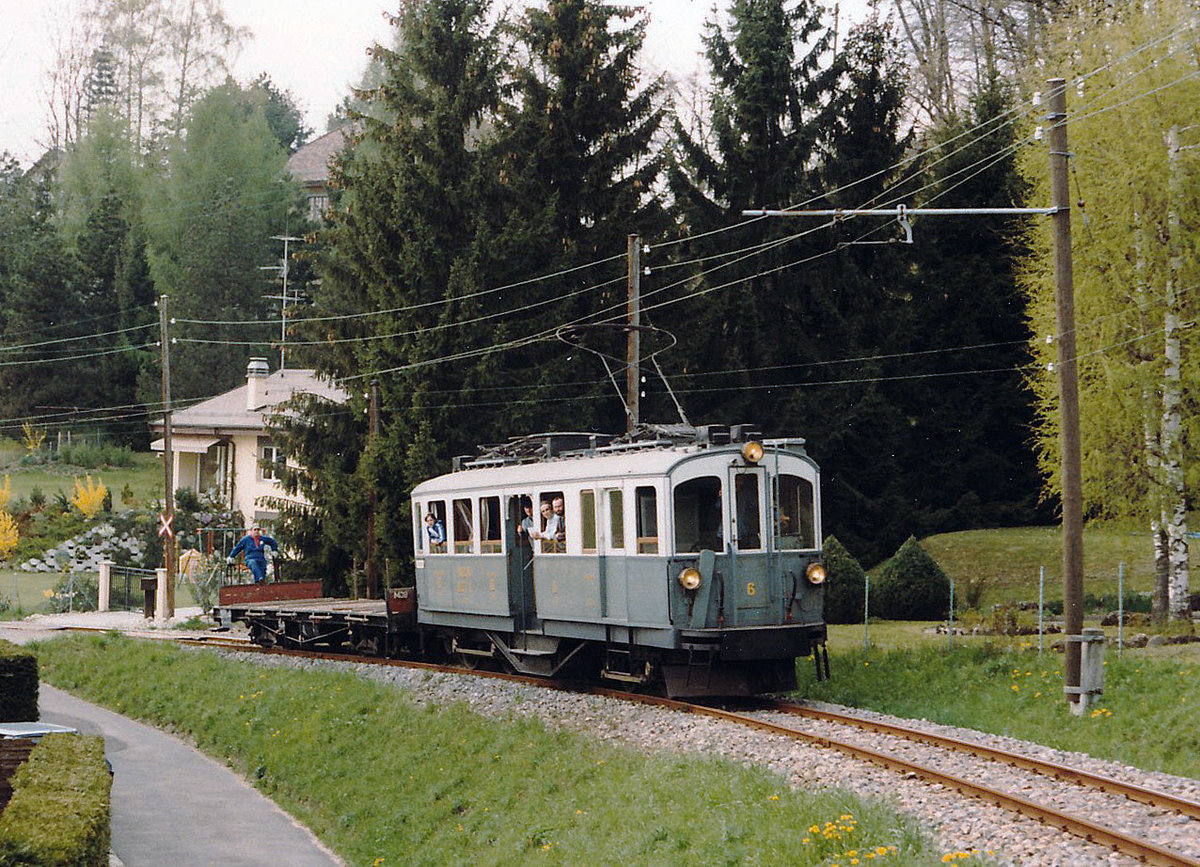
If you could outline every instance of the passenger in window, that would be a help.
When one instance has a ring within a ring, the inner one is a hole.
[[[521,496],[520,501],[523,515],[517,529],[518,538],[524,544],[529,544],[532,540],[541,539],[541,533],[537,526],[537,521],[533,514],[533,507],[531,499],[527,496]]]
[[[555,539],[559,526],[559,518],[555,515],[551,501],[544,500],[539,504],[539,509],[541,517],[541,526],[539,536],[534,538]]]
[[[430,511],[426,515],[424,520],[431,552],[443,552],[446,540],[446,535],[444,523],[440,520],[434,512]]]
[[[561,542],[565,540],[565,502],[562,496],[553,497],[552,506],[556,520],[556,529],[553,537]]]

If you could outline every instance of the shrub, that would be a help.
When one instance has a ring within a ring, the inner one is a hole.
[[[34,721],[38,719],[38,673],[37,658],[31,651],[0,639],[0,722]]]
[[[0,561],[7,560],[15,550],[19,542],[20,536],[19,530],[16,520],[7,512],[0,509]]]
[[[862,621],[864,605],[864,590],[866,574],[862,566],[832,534],[824,542],[824,561],[827,571],[824,609],[826,622],[837,624],[858,623]]]
[[[34,485],[29,495],[29,502],[31,510],[36,511],[42,510],[46,504],[46,496],[40,487]]]
[[[877,581],[873,581],[871,611],[886,619],[907,620],[935,620],[945,618],[948,614],[950,585],[949,580],[939,565],[919,544],[914,537],[910,537],[900,548],[895,555],[880,567]]]
[[[70,611],[95,611],[98,606],[98,580],[95,576],[84,573],[64,574],[53,590],[46,591],[53,613],[62,613]]]
[[[133,451],[127,446],[108,444],[71,444],[63,447],[58,454],[58,460],[62,463],[86,469],[97,469],[105,467],[128,467],[133,465]]]
[[[11,801],[0,816],[0,864],[79,865],[83,867],[106,867],[109,862],[111,811],[111,777],[105,761],[102,737],[67,734],[54,734],[44,737],[12,778],[13,794]]]
[[[81,480],[75,478],[75,491],[71,501],[74,506],[90,520],[94,520],[101,510],[108,495],[108,488],[101,480],[95,485],[89,473],[86,477],[86,488]]]

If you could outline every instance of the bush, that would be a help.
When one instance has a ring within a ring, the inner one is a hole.
[[[86,469],[98,469],[106,467],[129,467],[133,465],[133,451],[127,446],[104,444],[71,444],[63,447],[58,453],[58,462]]]
[[[105,761],[103,737],[66,734],[54,734],[44,737],[12,778],[13,797],[0,816],[0,863],[41,866],[76,865],[83,867],[107,867],[109,860],[111,812],[111,776]]]
[[[938,620],[948,616],[950,581],[939,565],[919,544],[914,537],[910,537],[900,548],[894,556],[880,567],[877,581],[873,582],[871,612],[886,619],[903,620]]]
[[[0,722],[34,721],[39,719],[38,702],[38,673],[37,658],[31,651],[0,639]]]
[[[864,611],[864,590],[866,574],[862,566],[832,534],[824,542],[823,553],[827,574],[824,609],[826,622],[836,624],[861,623]]]
[[[62,576],[52,591],[47,591],[51,609],[53,613],[62,613],[70,611],[95,611],[98,606],[98,578],[87,573],[70,573]]]

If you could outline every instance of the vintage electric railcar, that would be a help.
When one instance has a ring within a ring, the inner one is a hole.
[[[412,493],[416,578],[415,607],[389,600],[385,637],[371,638],[385,620],[358,615],[344,628],[352,643],[426,655],[447,654],[469,664],[487,659],[518,672],[550,677],[589,673],[618,681],[662,688],[671,696],[747,695],[795,688],[796,657],[814,655],[818,676],[827,674],[818,468],[798,439],[763,440],[747,426],[662,426],[622,439],[590,434],[552,434],[523,438],[457,461],[454,471],[419,484]],[[321,612],[295,615],[301,622],[273,620],[279,612],[269,610],[256,621],[245,609],[225,613],[248,621],[257,637],[297,644],[334,636],[340,620]]]

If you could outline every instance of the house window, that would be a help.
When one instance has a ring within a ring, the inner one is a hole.
[[[311,195],[308,199],[310,221],[315,222],[320,222],[324,220],[329,207],[329,199],[328,195]]]
[[[270,444],[270,440],[259,439],[259,466],[258,479],[266,481],[272,481],[278,479],[278,471],[284,463],[284,456],[279,448]]]

